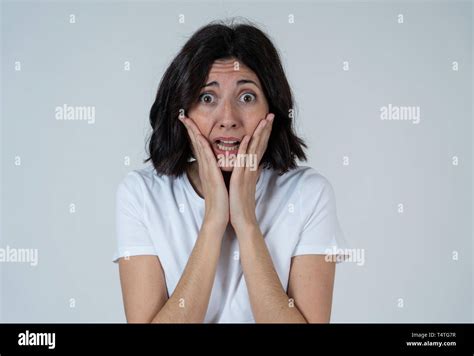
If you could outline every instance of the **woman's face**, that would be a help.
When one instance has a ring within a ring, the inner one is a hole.
[[[263,92],[261,84],[256,74],[242,63],[233,58],[229,59],[216,60],[211,67],[206,83],[201,89],[198,101],[192,106],[187,115],[195,122],[203,136],[208,140],[216,157],[224,155],[237,155],[239,144],[245,135],[251,136],[261,120],[265,119],[268,109],[268,104]],[[232,165],[221,166],[222,171],[232,171]]]

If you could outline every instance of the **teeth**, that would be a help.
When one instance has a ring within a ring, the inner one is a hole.
[[[232,144],[236,143],[236,144],[240,141],[231,141],[219,140],[219,143]]]
[[[217,145],[217,146],[220,150],[225,151],[230,151],[238,149],[239,145],[238,144],[234,146],[230,147],[222,145],[221,146],[218,142]]]

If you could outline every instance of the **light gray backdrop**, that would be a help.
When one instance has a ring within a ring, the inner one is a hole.
[[[110,261],[115,248],[114,203],[116,186],[128,171],[142,166],[148,129],[148,113],[162,74],[176,52],[196,29],[212,20],[242,16],[254,21],[270,34],[280,51],[297,103],[297,129],[310,145],[308,163],[328,178],[335,188],[340,222],[350,245],[364,251],[365,264],[346,262],[337,267],[332,322],[473,322],[472,170],[472,2],[297,2],[197,2],[189,3],[90,1],[76,2],[37,2],[3,2],[1,21],[2,64],[1,177],[1,248],[38,249],[38,264],[1,261],[1,322],[121,322],[124,318],[117,266]],[[381,108],[390,105],[420,108],[420,120],[381,120]],[[94,120],[58,120],[55,109],[64,105],[95,108]]]

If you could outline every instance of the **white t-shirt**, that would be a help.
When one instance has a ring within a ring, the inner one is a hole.
[[[118,247],[112,261],[117,262],[120,257],[139,255],[154,255],[158,256],[164,271],[168,295],[172,294],[183,272],[196,240],[203,219],[205,204],[203,199],[195,192],[186,173],[177,178],[168,176],[158,176],[153,167],[149,165],[141,169],[129,172],[117,189],[116,214],[116,228]],[[311,167],[300,166],[280,176],[277,171],[270,169],[263,169],[258,179],[256,187],[256,217],[283,287],[287,290],[291,260],[292,256],[310,254],[335,254],[337,250],[347,248],[346,241],[340,228],[337,216],[334,191],[329,181]],[[223,237],[222,247],[210,300],[204,322],[216,323],[221,322],[254,322],[247,290],[239,257],[239,244],[232,229],[228,227]]]

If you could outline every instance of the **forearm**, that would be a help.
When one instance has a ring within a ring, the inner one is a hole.
[[[174,291],[165,304],[153,319],[152,323],[202,323],[206,314],[214,280],[220,253],[222,238],[225,229],[211,223],[204,222],[200,231],[194,247],[181,277]]]
[[[281,284],[280,280],[274,266],[266,244],[258,226],[251,226],[236,232],[238,237],[240,248],[240,257],[245,279],[254,316],[256,322],[269,323],[306,323],[304,316],[300,313],[296,306],[289,298]]]

